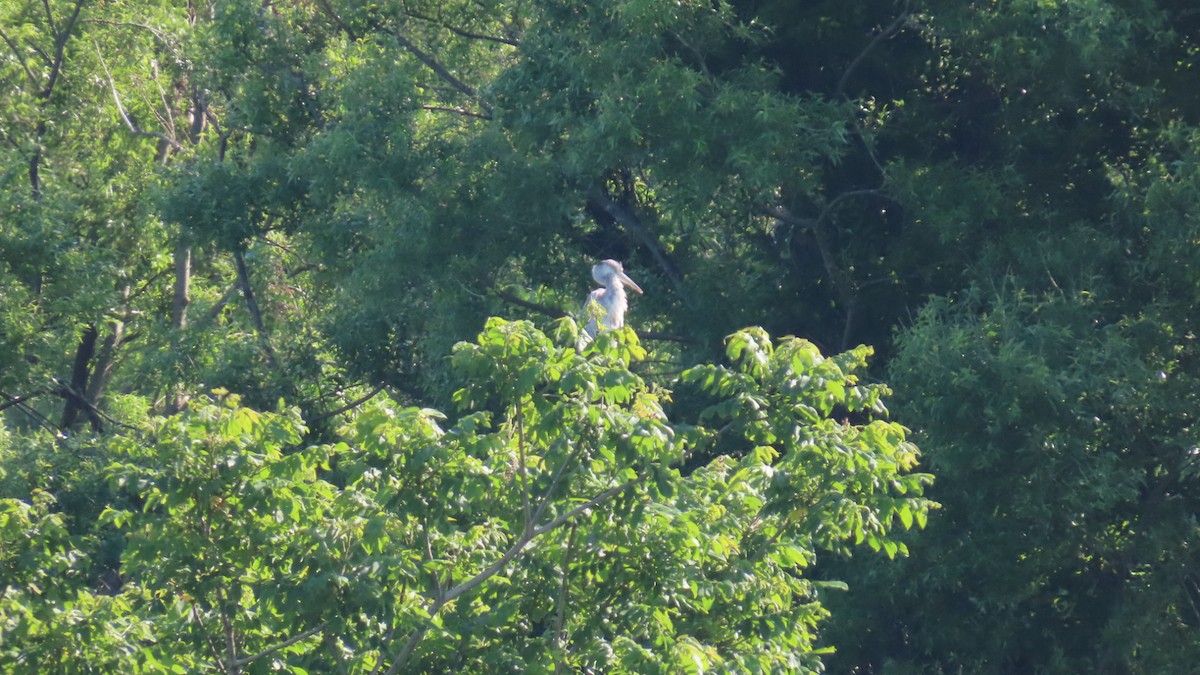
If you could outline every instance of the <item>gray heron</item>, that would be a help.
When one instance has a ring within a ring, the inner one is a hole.
[[[589,317],[584,330],[589,339],[594,337],[598,331],[620,328],[624,325],[624,318],[628,305],[625,287],[642,294],[642,289],[624,272],[621,264],[615,260],[607,259],[592,266],[592,277],[604,287],[593,290],[588,296],[584,309],[584,316]]]

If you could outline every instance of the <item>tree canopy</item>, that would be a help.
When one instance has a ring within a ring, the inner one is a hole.
[[[1194,93],[1200,13],[1184,0],[789,2],[785,0],[386,0],[367,4],[345,0],[8,0],[0,5],[0,665],[20,671],[54,666],[63,672],[297,672],[802,670],[867,673],[1190,672],[1200,643],[1198,368],[1194,308],[1200,297],[1200,100]],[[579,351],[575,326],[593,262],[616,258],[647,292],[633,300],[627,325]]]

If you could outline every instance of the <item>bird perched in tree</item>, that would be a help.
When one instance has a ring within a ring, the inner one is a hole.
[[[598,330],[621,328],[624,324],[624,317],[628,304],[625,286],[642,295],[642,290],[629,276],[624,273],[622,265],[617,261],[609,259],[592,266],[592,277],[604,287],[593,290],[589,295],[584,307],[584,316],[589,317],[584,330],[589,339],[595,336]]]

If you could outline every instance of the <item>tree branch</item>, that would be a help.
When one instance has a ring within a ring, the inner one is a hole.
[[[453,113],[464,116],[487,120],[491,120],[492,116],[489,114],[470,111],[459,108],[453,108],[445,106],[427,105],[420,105],[423,110],[434,112],[446,112]]]
[[[878,189],[863,189],[848,191],[840,194],[823,207],[821,212],[816,219],[793,216],[785,207],[780,206],[764,209],[763,213],[791,225],[804,227],[811,232],[827,274],[834,287],[845,310],[845,320],[840,349],[846,349],[852,332],[853,321],[856,317],[857,301],[856,287],[851,276],[838,266],[833,254],[831,241],[825,225],[838,206],[847,199],[868,195],[878,196],[882,194]],[[787,248],[791,248],[791,236],[789,232]]]
[[[70,382],[62,387],[60,392],[65,400],[61,425],[61,429],[72,429],[80,409],[84,410],[96,431],[101,431],[99,419],[83,405],[86,401],[83,394],[86,389],[91,371],[90,367],[99,333],[94,323],[88,325],[80,337],[75,353]]]
[[[201,320],[197,327],[202,327],[214,322],[236,292],[241,288],[240,280],[233,284],[209,310]]]
[[[31,86],[36,86],[38,82],[38,78],[34,74],[29,68],[21,54],[18,46],[0,27],[0,38],[7,44],[17,60],[20,64],[30,82]]]
[[[591,499],[559,516],[545,525],[534,529],[532,538],[538,537],[558,527],[576,516],[597,506],[645,480],[645,476],[640,476],[603,491]]]
[[[562,576],[557,603],[555,622],[553,633],[554,644],[561,651],[566,641],[565,622],[565,614],[569,591],[569,575],[571,559],[573,553],[576,530],[576,525],[572,523],[567,539],[567,545],[562,566]]]
[[[438,20],[433,17],[426,16],[412,12],[406,12],[407,16],[436,25],[464,38],[495,42],[515,47],[520,45],[517,41],[507,38],[469,32],[455,27],[451,25]]]
[[[572,315],[571,314],[559,308],[526,300],[506,291],[493,291],[494,295],[498,298],[505,301],[540,313],[555,318],[564,318]]]
[[[37,390],[26,394],[18,396],[13,396],[0,390],[0,398],[6,399],[4,403],[0,403],[0,412],[10,407],[16,406],[20,406],[29,400],[46,393],[46,390]]]
[[[533,517],[533,521],[536,522],[540,520],[548,506],[555,490],[566,473],[567,470],[583,452],[585,448],[584,443],[578,443],[576,448],[572,452],[556,470],[551,480],[550,484],[545,491],[541,499],[537,509]]]
[[[673,342],[687,344],[695,344],[696,340],[689,337],[677,334],[666,333],[655,331],[650,331],[634,330],[640,339],[644,340]]]
[[[833,98],[841,98],[845,97],[844,90],[850,76],[864,60],[882,41],[895,35],[907,22],[911,14],[911,0],[906,0],[903,10],[891,24],[877,34],[847,67],[837,83]]]
[[[235,665],[237,649],[236,636],[235,630],[227,612],[221,609],[220,616],[225,633],[226,645],[226,649],[228,656],[227,666],[225,669],[226,673],[235,674],[240,673],[240,667]],[[222,593],[222,604],[224,604],[224,596]]]
[[[515,413],[518,437],[518,466],[522,495],[522,507],[524,520],[523,531],[527,532],[531,530],[534,522],[531,501],[531,496],[526,459],[526,448],[524,428],[524,418],[522,404],[524,400],[518,400]]]
[[[190,303],[190,286],[192,255],[192,248],[186,243],[182,232],[173,250],[173,268],[174,276],[172,302],[172,326],[177,330],[184,330],[187,326],[188,314],[187,310]]]
[[[559,516],[545,525],[525,531],[509,549],[495,562],[469,579],[440,594],[432,600],[426,610],[426,615],[431,619],[449,602],[479,586],[503,569],[523,552],[529,544],[539,537],[555,529],[576,516],[601,504],[636,484],[644,481],[646,477],[639,477],[605,490],[586,502]],[[404,668],[419,642],[428,630],[430,624],[426,621],[413,630],[385,675],[394,675]]]
[[[219,650],[208,631],[205,630],[195,602],[193,602],[191,607],[193,620],[203,636],[215,660],[220,664],[221,658]]]
[[[273,349],[270,344],[260,310],[253,291],[243,253],[239,250],[234,252],[234,255],[239,282],[247,307],[251,315],[259,340],[262,351],[272,367],[277,367]]]
[[[139,29],[149,33],[163,46],[168,48],[174,50],[174,45],[168,35],[150,25],[126,21],[116,21],[104,19],[86,19],[80,23],[104,25],[112,27],[123,27]]]
[[[392,31],[392,35],[400,45],[433,71],[443,80],[449,84],[456,90],[477,101],[490,113],[490,107],[485,101],[481,100],[476,90],[459,79],[432,57],[398,32]]]
[[[359,39],[356,33],[344,23],[333,8],[329,4],[326,0],[317,0],[317,4],[320,8],[334,23],[342,31],[353,41],[357,41]]]
[[[595,207],[605,212],[616,221],[628,232],[641,241],[651,253],[678,293],[684,296],[684,287],[682,275],[677,267],[637,214],[626,206],[615,201],[597,186],[592,186],[587,193],[588,201]]]
[[[47,23],[52,32],[57,32],[54,19],[51,8],[49,4],[49,0],[42,0],[42,4],[47,18]]]
[[[129,117],[120,99],[118,90],[100,50],[98,43],[93,42],[95,47],[98,59],[106,76],[119,115],[129,130],[134,136],[152,138],[160,141],[175,149],[182,149],[181,145],[175,140],[159,132],[149,132],[142,129]]]
[[[86,0],[78,0],[72,13],[64,29],[60,32],[51,25],[52,30],[55,34],[55,55],[51,67],[50,76],[46,86],[40,94],[41,99],[49,99],[54,89],[61,72],[64,58],[66,44],[81,12]],[[47,4],[47,12],[49,8]]]
[[[368,401],[383,391],[385,387],[384,385],[378,385],[374,390],[350,402],[331,411],[315,416],[308,420],[309,424],[335,416],[353,409]]]
[[[227,665],[234,668],[238,668],[290,646],[319,633],[327,626],[328,622],[324,621],[319,624],[280,643],[266,649],[256,654],[236,659]]]

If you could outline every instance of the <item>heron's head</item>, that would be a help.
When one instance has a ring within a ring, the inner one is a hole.
[[[614,286],[614,282],[620,283],[642,295],[642,289],[627,275],[624,273],[622,265],[618,262],[614,260],[608,259],[600,262],[593,266],[592,271],[593,278],[599,283],[606,286]]]

